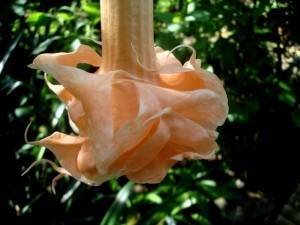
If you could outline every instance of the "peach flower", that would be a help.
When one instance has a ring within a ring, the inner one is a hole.
[[[60,174],[55,180],[64,175],[69,175],[80,181],[90,185],[99,185],[108,180],[124,176],[137,183],[160,183],[174,164],[184,159],[197,160],[210,158],[217,147],[216,141],[218,134],[216,129],[224,123],[228,112],[228,106],[227,97],[221,82],[216,75],[200,68],[200,60],[196,59],[194,49],[189,61],[182,65],[170,51],[165,51],[159,47],[154,48],[153,33],[153,5],[152,0],[101,0],[102,57],[90,47],[82,45],[75,51],[71,53],[64,53],[44,54],[37,56],[29,67],[35,69],[41,70],[55,78],[60,84],[52,84],[46,79],[47,84],[66,106],[68,113],[70,124],[77,131],[76,135],[57,132],[41,140],[27,142],[34,145],[41,145],[53,152],[61,167],[56,166],[50,162]],[[90,73],[75,67],[80,63],[85,63],[100,68],[94,73]]]

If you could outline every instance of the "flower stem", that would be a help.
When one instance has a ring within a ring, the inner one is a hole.
[[[102,46],[102,55],[103,59],[100,71],[100,73],[105,73],[114,70],[124,70],[138,77],[142,77],[146,72],[140,65],[140,64],[147,68],[152,69],[156,69],[156,59],[154,51],[153,22],[153,0],[101,0],[101,24]]]

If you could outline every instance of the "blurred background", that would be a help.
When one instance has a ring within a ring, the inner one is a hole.
[[[69,177],[59,180],[56,186],[56,196],[51,192],[51,181],[57,174],[49,164],[39,163],[25,175],[20,176],[32,162],[42,158],[55,159],[51,152],[42,147],[27,145],[24,139],[25,127],[32,122],[28,136],[29,141],[40,139],[56,131],[70,133],[65,107],[46,85],[42,73],[28,68],[34,57],[41,53],[70,52],[77,48],[80,43],[88,44],[101,54],[101,48],[87,38],[100,40],[100,8],[98,0],[2,0],[0,10],[0,124],[1,162],[0,223],[12,225],[18,224],[69,225],[73,224],[126,225],[142,224],[151,225],[201,224],[206,225],[300,224],[300,161],[299,157],[300,123],[300,54],[299,3],[295,0],[154,0],[154,21],[155,43],[168,51],[180,44],[189,44],[195,48],[203,68],[215,72],[223,82],[229,98],[230,112],[224,125],[219,128],[218,150],[214,157],[207,161],[185,161],[173,167],[162,183],[155,185],[141,185],[130,182],[125,178],[110,181],[98,187],[90,187]],[[190,49],[178,49],[173,53],[184,62],[190,58]]]

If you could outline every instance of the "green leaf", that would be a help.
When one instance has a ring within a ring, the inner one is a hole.
[[[292,119],[298,128],[300,128],[300,111],[298,110],[293,110],[291,114]]]
[[[128,182],[119,192],[117,195],[115,200],[104,216],[103,220],[101,221],[100,225],[113,225],[117,224],[118,219],[121,214],[126,202],[128,199],[133,189],[134,185],[134,183],[132,182]]]
[[[84,4],[83,7],[84,12],[86,12],[90,19],[91,18],[93,20],[93,24],[95,24],[100,21],[100,16],[99,18],[100,12],[100,6],[99,2],[94,2],[92,3]]]
[[[270,1],[268,0],[262,0],[260,1],[259,2],[259,6],[253,10],[252,15],[255,21],[256,20],[263,14],[263,12],[267,11],[266,10],[266,8],[270,3]]]
[[[194,2],[192,2],[188,4],[187,9],[187,13],[189,14],[195,11],[196,7],[196,3]]]
[[[138,225],[139,224],[144,225],[148,225],[157,224],[158,221],[166,219],[176,207],[181,206],[186,199],[187,194],[187,190],[177,190],[175,193],[171,194],[166,198],[164,198],[162,203],[151,209],[147,211],[147,212],[143,217],[142,221],[139,221]]]
[[[33,55],[37,55],[43,52],[45,52],[45,51],[53,42],[62,38],[61,36],[56,36],[49,38],[43,42],[38,45],[33,51],[32,53]]]
[[[75,17],[74,16],[64,12],[60,12],[56,14],[58,18],[62,20],[63,21],[70,21],[74,19]]]
[[[210,13],[208,11],[202,10],[197,10],[193,12],[190,15],[195,17],[197,20],[197,21],[202,22],[207,22],[210,18]]]
[[[288,91],[281,91],[278,96],[278,99],[283,102],[291,106],[295,104],[294,103],[296,102],[296,97],[292,92]]]
[[[36,27],[42,26],[46,26],[46,25],[50,24],[53,18],[50,14],[42,12],[35,12],[31,14],[30,14],[26,20],[26,22]]]
[[[170,24],[168,27],[168,30],[171,32],[176,32],[174,33],[179,32],[179,30],[180,30],[182,26],[181,25],[177,23],[172,23],[174,24]]]
[[[163,200],[157,193],[151,192],[150,193],[146,195],[146,198],[150,201],[157,204],[161,204]]]
[[[283,81],[279,81],[279,85],[283,90],[287,91],[291,91],[291,89],[290,85]]]
[[[94,3],[85,4],[83,7],[83,10],[91,16],[95,16],[99,17],[100,13],[100,6],[98,2],[94,2]]]
[[[23,32],[20,32],[15,39],[13,39],[11,43],[10,42],[5,53],[3,57],[0,62],[0,75],[2,71],[4,67],[4,66],[9,58],[12,52],[15,48],[19,42],[23,34]]]
[[[31,114],[33,110],[34,107],[33,106],[30,106],[26,107],[20,107],[15,109],[15,115],[19,118],[21,118]]]
[[[212,223],[206,218],[202,215],[197,213],[195,213],[191,215],[194,220],[196,220],[194,221],[198,223],[196,224],[207,225],[212,225]]]
[[[164,13],[157,13],[154,15],[156,19],[157,19],[166,23],[171,23],[174,15],[172,13],[166,12],[162,12]]]

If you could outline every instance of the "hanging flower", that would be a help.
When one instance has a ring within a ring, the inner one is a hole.
[[[41,145],[53,152],[61,167],[56,166],[50,162],[60,174],[55,180],[63,175],[69,175],[89,185],[99,185],[108,180],[124,176],[137,183],[160,183],[174,164],[184,159],[197,160],[210,158],[217,147],[216,141],[218,134],[216,129],[224,123],[228,112],[227,96],[221,83],[217,76],[201,68],[200,61],[196,59],[195,51],[193,50],[190,60],[183,65],[174,56],[171,51],[165,51],[159,47],[154,48],[153,33],[153,5],[152,0],[101,0],[102,57],[91,48],[82,44],[77,50],[71,53],[44,54],[37,56],[29,67],[35,69],[41,70],[55,78],[60,84],[52,84],[46,79],[47,84],[66,106],[71,126],[76,128],[78,134],[72,135],[56,132],[41,140],[27,142],[34,145]],[[99,68],[97,72],[90,73],[75,67],[81,63],[85,63]]]

